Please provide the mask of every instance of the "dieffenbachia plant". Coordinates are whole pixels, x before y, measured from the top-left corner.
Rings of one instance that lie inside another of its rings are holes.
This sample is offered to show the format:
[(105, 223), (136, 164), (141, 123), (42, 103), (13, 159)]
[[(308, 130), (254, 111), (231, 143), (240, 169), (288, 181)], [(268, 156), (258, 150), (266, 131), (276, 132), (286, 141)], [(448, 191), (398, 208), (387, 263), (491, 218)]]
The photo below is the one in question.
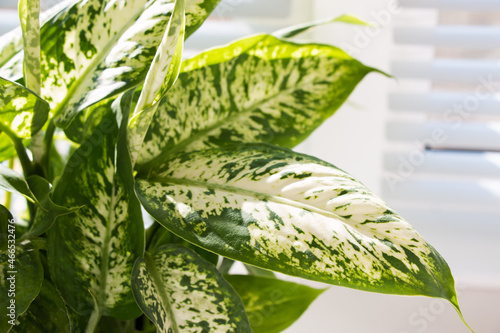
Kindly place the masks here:
[[(20, 28), (0, 38), (0, 161), (0, 187), (5, 193), (5, 206), (0, 206), (0, 292), (2, 296), (0, 322), (1, 332), (279, 332), (291, 325), (324, 290), (277, 279), (273, 271), (329, 284), (382, 293), (446, 298), (459, 312), (453, 278), (444, 259), (399, 215), (353, 177), (327, 162), (289, 150), (308, 137), (324, 120), (333, 115), (367, 74), (379, 71), (366, 66), (334, 46), (312, 43), (296, 43), (288, 39), (317, 25), (333, 22), (364, 24), (350, 15), (280, 30), (273, 34), (259, 34), (208, 50), (182, 62), (183, 41), (196, 31), (218, 4), (218, 0), (66, 0), (40, 17), (38, 0), (20, 0)], [(13, 217), (9, 209), (24, 196), (28, 210)], [(249, 275), (231, 275), (230, 268), (236, 260), (244, 264)], [(16, 274), (16, 298), (11, 293), (11, 274)], [(13, 298), (16, 302), (15, 310), (4, 314)], [(144, 214), (154, 219), (153, 224), (143, 222)]]

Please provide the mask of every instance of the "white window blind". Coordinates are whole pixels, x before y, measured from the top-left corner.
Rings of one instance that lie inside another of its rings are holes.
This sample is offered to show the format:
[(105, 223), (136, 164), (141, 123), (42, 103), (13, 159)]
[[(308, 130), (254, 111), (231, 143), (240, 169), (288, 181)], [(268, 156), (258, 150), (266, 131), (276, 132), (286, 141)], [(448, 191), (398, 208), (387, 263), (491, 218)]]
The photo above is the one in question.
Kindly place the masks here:
[(386, 127), (386, 135), (390, 145), (384, 157), (385, 174), (383, 184), (383, 194), (402, 215), (419, 224), (468, 225), (472, 227), (492, 226), (495, 236), (500, 236), (500, 133), (500, 0), (402, 0), (403, 11), (394, 30), (394, 41), (396, 45), (390, 72), (399, 79), (398, 87), (389, 94), (390, 118)]

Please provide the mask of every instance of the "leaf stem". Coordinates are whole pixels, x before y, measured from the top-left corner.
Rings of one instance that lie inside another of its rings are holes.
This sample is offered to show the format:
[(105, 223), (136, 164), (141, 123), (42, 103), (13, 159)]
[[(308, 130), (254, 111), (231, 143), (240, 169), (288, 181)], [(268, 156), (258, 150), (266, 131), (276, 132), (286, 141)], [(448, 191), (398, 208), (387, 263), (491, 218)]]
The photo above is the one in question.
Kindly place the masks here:
[[(5, 206), (9, 211), (10, 209), (12, 195), (11, 192), (6, 191), (5, 198)], [(12, 158), (9, 158), (8, 167), (11, 169), (13, 169), (14, 165), (14, 157), (10, 157)]]
[(42, 163), (42, 167), (47, 178), (47, 179), (51, 180), (52, 178), (50, 167), (50, 159), (51, 149), (53, 142), (53, 138), (55, 133), (56, 127), (53, 118), (49, 121), (49, 122), (44, 138), (44, 151), (41, 163)]
[(225, 275), (229, 273), (230, 270), (234, 263), (234, 260), (227, 258), (223, 257), (222, 261), (218, 269), (219, 270), (221, 274)]

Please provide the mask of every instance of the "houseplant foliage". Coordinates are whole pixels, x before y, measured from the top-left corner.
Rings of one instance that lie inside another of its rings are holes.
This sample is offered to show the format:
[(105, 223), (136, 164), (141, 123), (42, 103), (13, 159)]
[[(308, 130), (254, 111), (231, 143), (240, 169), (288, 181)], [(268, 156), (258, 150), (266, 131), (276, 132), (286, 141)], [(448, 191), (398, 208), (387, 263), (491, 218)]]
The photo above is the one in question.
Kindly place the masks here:
[[(334, 46), (310, 43), (300, 45), (287, 39), (327, 20), (270, 34), (256, 35), (205, 52), (182, 62), (183, 41), (196, 31), (218, 4), (219, 0), (69, 0), (48, 11), (40, 25), (38, 0), (20, 0), (21, 28), (0, 38), (0, 158), (0, 188), (26, 197), (28, 209), (25, 221), (19, 216), (15, 232), (7, 226), (13, 219), (9, 209), (11, 195), (0, 209), (2, 276), (0, 291), (6, 296), (9, 258), (18, 269), (16, 318), (12, 321), (2, 312), (0, 327), (1, 332), (259, 332), (279, 332), (293, 323), (322, 291), (275, 278), (273, 271), (317, 281), (375, 292), (445, 298), (458, 310), (453, 278), (444, 259), (399, 215), (347, 173), (324, 161), (288, 150), (301, 142), (340, 107), (359, 82), (373, 71)], [(234, 259), (245, 263), (250, 275), (227, 275)], [(72, 142), (69, 153), (62, 153), (55, 148), (56, 141)], [(146, 230), (141, 206), (156, 220)], [(362, 23), (345, 15), (336, 21)], [(19, 160), (23, 174), (13, 170), (14, 162)], [(2, 311), (10, 301), (2, 296)], [(272, 305), (274, 311), (260, 311)]]

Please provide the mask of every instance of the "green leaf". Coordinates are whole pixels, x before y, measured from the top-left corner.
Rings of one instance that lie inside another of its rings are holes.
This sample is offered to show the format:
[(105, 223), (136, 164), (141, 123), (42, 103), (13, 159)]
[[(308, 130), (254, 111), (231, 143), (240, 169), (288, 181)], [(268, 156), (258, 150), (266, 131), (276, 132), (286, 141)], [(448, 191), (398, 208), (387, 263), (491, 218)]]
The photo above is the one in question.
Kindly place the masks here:
[(103, 119), (106, 128), (113, 123), (112, 131), (102, 132), (101, 126), (97, 127), (94, 134), (77, 149), (70, 158), (62, 176), (56, 185), (52, 196), (53, 202), (63, 206), (84, 206), (75, 213), (59, 217), (48, 233), (47, 246), (49, 265), (54, 282), (68, 304), (81, 315), (89, 315), (94, 309), (94, 294), (101, 315), (113, 316), (119, 319), (133, 319), (140, 313), (130, 292), (130, 276), (136, 258), (142, 255), (144, 250), (144, 229), (140, 205), (134, 194), (132, 170), (126, 142), (126, 124), (130, 106), (131, 94), (127, 93), (116, 100), (113, 104), (114, 114), (110, 111)]
[(11, 140), (4, 132), (0, 132), (0, 162), (2, 162), (12, 157), (16, 157), (16, 152), (15, 147)]
[(141, 146), (150, 124), (158, 106), (158, 102), (163, 98), (173, 85), (179, 74), (181, 63), (185, 32), (185, 0), (176, 0), (172, 14), (162, 40), (147, 74), (143, 87), (134, 111), (130, 118), (128, 131), (130, 151), (133, 165), (134, 165)]
[(38, 176), (29, 176), (27, 181), (32, 192), (39, 202), (40, 206), (36, 213), (33, 223), (25, 234), (23, 234), (23, 239), (35, 237), (41, 235), (51, 228), (58, 217), (72, 213), (78, 210), (80, 208), (69, 208), (57, 205), (52, 201), (51, 196), (52, 189), (50, 183), (46, 180)]
[[(140, 84), (144, 81), (151, 62), (162, 39), (174, 6), (173, 0), (137, 0), (133, 1), (121, 0), (80, 0), (72, 6), (68, 6), (41, 28), (41, 63), (42, 95), (51, 105), (54, 110), (56, 126), (66, 128), (76, 113), (100, 101), (116, 95)], [(187, 0), (186, 5), (186, 36), (190, 35), (206, 18), (220, 0)]]
[[(0, 332), (7, 332), (11, 327), (12, 322), (17, 322), (18, 316), (23, 314), (37, 296), (42, 285), (43, 279), (43, 268), (39, 256), (38, 250), (35, 245), (27, 241), (16, 244), (9, 242), (8, 249), (0, 254), (0, 293), (3, 297), (0, 297)], [(12, 307), (12, 300), (15, 300), (15, 305)], [(9, 307), (14, 308), (14, 310), (7, 308)]]
[(37, 298), (32, 303), (28, 310), (24, 314), (19, 317), (19, 325), (14, 326), (9, 332), (16, 333), (45, 333), (49, 332), (66, 333), (70, 333), (70, 319), (64, 302), (60, 294), (50, 281), (44, 280)]
[(11, 238), (15, 238), (15, 229), (14, 220), (12, 215), (10, 211), (4, 206), (0, 204), (0, 253), (7, 249), (9, 234), (12, 235)]
[(343, 15), (338, 17), (332, 18), (323, 19), (315, 21), (297, 25), (276, 31), (273, 35), (278, 38), (292, 38), (313, 28), (319, 26), (337, 22), (358, 25), (370, 26), (370, 24), (355, 17), (350, 15)]
[(48, 117), (49, 107), (47, 102), (31, 91), (19, 84), (0, 78), (0, 129), (6, 132), (9, 132), (20, 138), (28, 138), (32, 136), (42, 129)]
[(244, 144), (178, 155), (157, 168), (151, 179), (136, 179), (136, 192), (143, 206), (157, 221), (179, 236), (201, 247), (226, 257), (259, 267), (321, 282), (375, 292), (406, 295), (421, 295), (445, 298), (458, 307), (453, 278), (446, 262), (406, 221), (392, 210), (381, 200), (348, 174), (332, 165), (312, 157), (269, 145)]
[(365, 66), (342, 51), (332, 46), (316, 44), (298, 44), (281, 40), (269, 35), (259, 35), (238, 41), (227, 46), (212, 49), (184, 62), (181, 74), (167, 97), (161, 101), (144, 142), (138, 163), (146, 170), (154, 168), (170, 155), (180, 151), (189, 151), (220, 146), (229, 142), (267, 142), (291, 148), (303, 140), (339, 108), (360, 81), (374, 69)]
[(0, 189), (10, 192), (19, 194), (25, 197), (29, 200), (39, 205), (39, 203), (37, 199), (30, 189), (24, 177), (11, 169), (0, 163)]
[(158, 332), (180, 332), (184, 333), (205, 332), (251, 332), (241, 301), (233, 290), (214, 266), (205, 261), (190, 250), (181, 246), (167, 245), (157, 249), (153, 254), (146, 253), (144, 258), (138, 258), (133, 271), (132, 280), (133, 292), (137, 302), (148, 318), (154, 322)]
[(19, 0), (19, 14), (23, 37), (24, 63), (24, 75), (26, 87), (38, 94), (40, 94), (40, 24), (39, 20), (40, 12), (40, 7), (39, 0)]
[(281, 332), (295, 322), (306, 311), (309, 306), (325, 289), (315, 289), (299, 284), (271, 278), (250, 276), (248, 275), (226, 275), (225, 278), (233, 287), (242, 299), (251, 327), (254, 332), (265, 333), (276, 333)]

